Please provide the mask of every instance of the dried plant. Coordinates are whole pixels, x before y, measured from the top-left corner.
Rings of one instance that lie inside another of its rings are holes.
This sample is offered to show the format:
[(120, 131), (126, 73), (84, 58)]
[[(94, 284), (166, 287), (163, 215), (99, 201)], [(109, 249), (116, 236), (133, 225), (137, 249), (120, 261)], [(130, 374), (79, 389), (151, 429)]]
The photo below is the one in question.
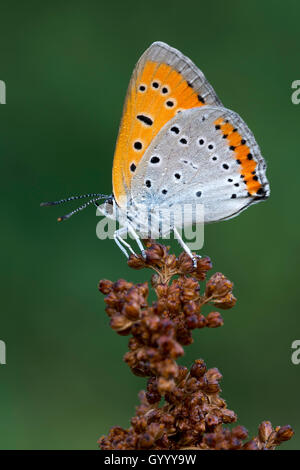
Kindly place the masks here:
[(106, 312), (110, 318), (110, 325), (119, 335), (131, 335), (129, 342), (129, 350), (123, 358), (134, 374), (148, 379), (146, 391), (140, 392), (140, 403), (128, 429), (116, 426), (111, 429), (108, 435), (100, 438), (99, 443), (100, 448), (106, 450), (156, 449), (235, 450), (265, 450), (274, 449), (280, 444), (293, 436), (293, 431), (289, 425), (273, 428), (270, 422), (264, 421), (259, 427), (258, 436), (245, 443), (248, 436), (247, 430), (240, 425), (228, 430), (224, 425), (236, 422), (237, 418), (236, 414), (227, 408), (226, 403), (220, 396), (220, 382), (222, 375), (217, 368), (207, 369), (205, 362), (201, 358), (195, 361), (190, 370), (177, 364), (176, 359), (184, 354), (183, 347), (193, 343), (192, 330), (206, 327), (215, 328), (223, 325), (223, 319), (219, 312), (213, 311), (204, 317), (202, 307), (207, 304), (219, 309), (229, 309), (235, 305), (236, 299), (232, 292), (233, 285), (222, 273), (215, 273), (206, 283), (203, 294), (199, 282), (205, 281), (207, 272), (213, 267), (208, 257), (198, 259), (196, 269), (189, 255), (183, 253), (177, 258), (163, 245), (147, 240), (146, 258), (132, 255), (127, 264), (134, 269), (150, 268), (155, 271), (150, 280), (157, 297), (151, 306), (147, 303), (148, 283), (134, 284), (121, 279), (114, 283), (105, 279), (99, 282), (99, 291), (105, 294)]

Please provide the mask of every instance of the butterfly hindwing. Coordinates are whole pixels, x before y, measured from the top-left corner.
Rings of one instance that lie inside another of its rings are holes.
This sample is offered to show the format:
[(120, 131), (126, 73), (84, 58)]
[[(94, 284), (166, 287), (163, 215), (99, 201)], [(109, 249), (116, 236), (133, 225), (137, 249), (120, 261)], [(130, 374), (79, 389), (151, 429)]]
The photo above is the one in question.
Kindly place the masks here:
[(266, 165), (255, 139), (252, 133), (238, 114), (224, 108), (218, 107), (206, 106), (185, 111), (175, 117), (164, 126), (146, 151), (132, 180), (132, 198), (137, 203), (143, 203), (150, 207), (156, 206), (165, 207), (176, 204), (181, 205), (199, 203), (204, 205), (206, 223), (232, 217), (253, 203), (268, 197), (269, 193), (269, 187), (265, 173)]
[(113, 172), (113, 190), (116, 201), (121, 207), (125, 204), (131, 189), (131, 181), (145, 152), (153, 140), (166, 123), (179, 113), (192, 108), (200, 108), (206, 105), (221, 106), (221, 102), (201, 71), (190, 60), (177, 50), (161, 42), (155, 42), (147, 49), (138, 62), (134, 70), (128, 89), (114, 157)]

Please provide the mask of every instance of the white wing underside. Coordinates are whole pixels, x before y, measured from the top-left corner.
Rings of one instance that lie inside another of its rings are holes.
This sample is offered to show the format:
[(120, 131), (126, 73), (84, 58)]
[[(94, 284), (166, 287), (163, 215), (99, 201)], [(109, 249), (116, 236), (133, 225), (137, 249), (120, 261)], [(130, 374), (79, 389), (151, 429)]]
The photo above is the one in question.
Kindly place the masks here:
[[(144, 205), (153, 209), (169, 209), (175, 205), (184, 206), (191, 206), (199, 204), (204, 205), (204, 215), (206, 223), (227, 219), (233, 217), (254, 202), (258, 202), (269, 195), (269, 187), (265, 174), (266, 165), (259, 148), (252, 133), (240, 117), (232, 111), (218, 107), (206, 106), (185, 111), (179, 114), (166, 124), (153, 141), (145, 153), (132, 180), (131, 199), (137, 206)], [(249, 195), (246, 185), (241, 178), (240, 168), (221, 133), (216, 131), (214, 121), (221, 117), (228, 119), (235, 125), (241, 135), (246, 139), (254, 158), (257, 163), (256, 174), (264, 188), (264, 193), (263, 197)], [(150, 163), (153, 156), (159, 158), (159, 162), (154, 164)], [(175, 133), (170, 130), (175, 127), (179, 129), (179, 133)], [(204, 145), (198, 145), (203, 139)], [(181, 139), (187, 142), (182, 144)]]

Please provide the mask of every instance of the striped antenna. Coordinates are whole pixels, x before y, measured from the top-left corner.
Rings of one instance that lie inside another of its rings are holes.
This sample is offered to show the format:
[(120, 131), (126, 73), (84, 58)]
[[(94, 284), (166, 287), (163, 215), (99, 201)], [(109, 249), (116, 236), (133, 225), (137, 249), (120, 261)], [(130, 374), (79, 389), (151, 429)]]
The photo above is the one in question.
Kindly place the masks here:
[(96, 197), (99, 199), (106, 199), (112, 197), (108, 195), (99, 194), (95, 193), (96, 194), (89, 194), (77, 196), (71, 196), (67, 198), (56, 201), (44, 202), (43, 202), (39, 205), (43, 207), (45, 206), (49, 206), (58, 205), (67, 202), (84, 198), (92, 197), (92, 198)]
[(80, 211), (81, 211), (90, 205), (90, 204), (95, 203), (99, 200), (104, 198), (101, 196), (93, 199), (92, 199), (86, 203), (74, 210), (67, 214), (63, 216), (58, 218), (57, 220), (60, 222), (64, 220), (68, 219), (72, 216)]
[(81, 206), (67, 214), (57, 219), (59, 222), (65, 220), (69, 218), (73, 215), (81, 211), (87, 207), (91, 204), (96, 204), (94, 205), (98, 206), (97, 201), (101, 200), (102, 199), (106, 199), (107, 202), (112, 202), (113, 200), (113, 196), (111, 195), (107, 195), (95, 193), (93, 194), (89, 194), (77, 196), (73, 196), (63, 199), (56, 201), (48, 202), (44, 202), (39, 205), (42, 206), (49, 206), (58, 205), (67, 202), (84, 198), (93, 197), (90, 200)]

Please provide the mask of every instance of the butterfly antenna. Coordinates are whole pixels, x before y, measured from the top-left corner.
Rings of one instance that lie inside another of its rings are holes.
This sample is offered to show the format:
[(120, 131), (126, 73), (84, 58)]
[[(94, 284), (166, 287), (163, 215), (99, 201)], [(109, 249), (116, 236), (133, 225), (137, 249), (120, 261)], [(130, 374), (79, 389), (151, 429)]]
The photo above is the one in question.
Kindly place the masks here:
[[(60, 222), (64, 220), (68, 219), (72, 216), (80, 211), (81, 211), (90, 205), (96, 203), (98, 200), (103, 199), (103, 195), (97, 195), (99, 196), (93, 199), (92, 199), (86, 203), (74, 210), (67, 214), (63, 216), (58, 218), (57, 220)], [(104, 197), (108, 197), (110, 196), (106, 196)]]
[(110, 198), (111, 196), (100, 194), (85, 194), (87, 195), (73, 196), (63, 199), (57, 201), (43, 202), (39, 205), (43, 207), (45, 206), (49, 206), (58, 205), (67, 202), (84, 198), (92, 197), (92, 198), (96, 197), (99, 199), (103, 199)]

